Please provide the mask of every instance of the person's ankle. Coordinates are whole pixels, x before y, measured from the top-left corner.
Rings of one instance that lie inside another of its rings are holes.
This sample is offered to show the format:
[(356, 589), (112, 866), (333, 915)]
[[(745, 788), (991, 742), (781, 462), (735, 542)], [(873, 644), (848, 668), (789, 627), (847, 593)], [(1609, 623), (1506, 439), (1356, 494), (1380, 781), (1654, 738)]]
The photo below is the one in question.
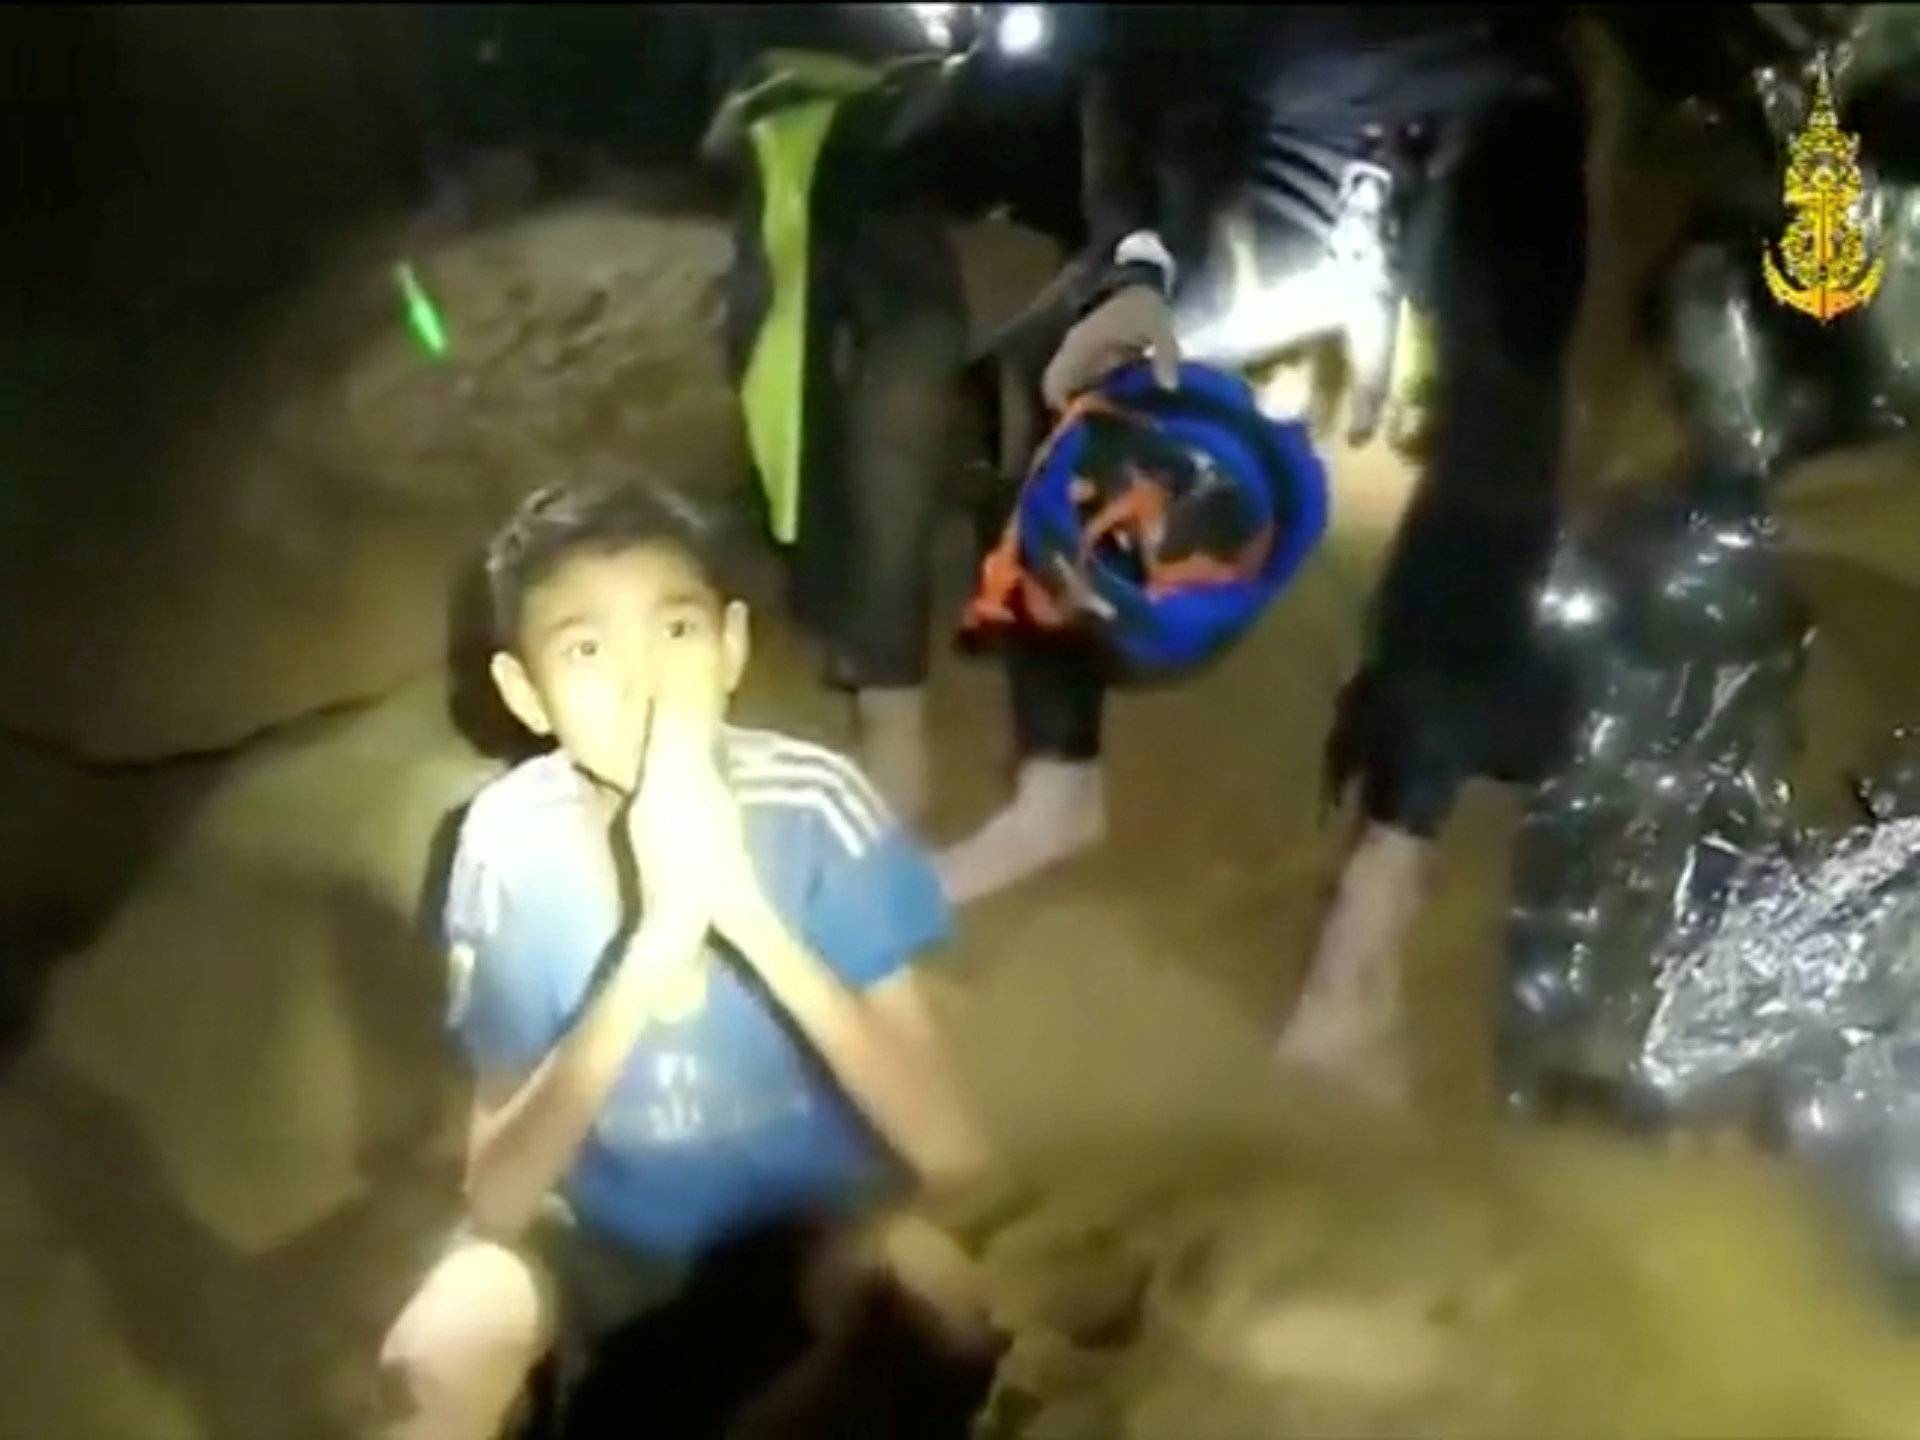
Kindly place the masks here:
[(950, 900), (959, 905), (1009, 886), (1104, 842), (1108, 832), (1102, 767), (1097, 759), (1071, 760), (1060, 757), (1028, 756), (1021, 761), (1013, 798), (980, 829), (940, 854), (935, 863)]
[(1082, 793), (1104, 797), (1103, 768), (1098, 757), (1078, 758), (1041, 754), (1029, 754), (1020, 758), (1016, 776), (1016, 794), (1027, 791)]
[(1097, 758), (1082, 759), (1036, 755), (1021, 760), (1011, 808), (1042, 822), (1062, 839), (1084, 843), (1106, 837), (1107, 823), (1103, 768)]
[(857, 689), (853, 697), (854, 724), (861, 765), (903, 822), (915, 826), (924, 818), (930, 790), (926, 732), (926, 704), (923, 686)]

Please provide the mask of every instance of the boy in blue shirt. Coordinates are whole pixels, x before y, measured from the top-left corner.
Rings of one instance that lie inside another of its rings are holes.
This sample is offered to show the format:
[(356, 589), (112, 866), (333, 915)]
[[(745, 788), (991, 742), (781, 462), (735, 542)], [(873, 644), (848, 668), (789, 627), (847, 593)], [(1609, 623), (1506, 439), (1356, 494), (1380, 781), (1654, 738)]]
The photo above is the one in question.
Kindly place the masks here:
[[(469, 1220), (395, 1324), (381, 1353), (398, 1437), (495, 1436), (558, 1327), (591, 1339), (667, 1296), (702, 1251), (771, 1220), (850, 1208), (904, 1169), (925, 1186), (960, 1181), (978, 1171), (983, 1146), (942, 1059), (911, 962), (948, 934), (948, 914), (931, 868), (850, 762), (815, 745), (724, 724), (724, 709), (748, 662), (747, 608), (723, 588), (702, 522), (676, 499), (637, 487), (590, 493), (547, 490), (531, 498), (494, 541), (487, 560), (500, 644), (491, 673), (504, 702), (526, 727), (558, 747), (494, 780), (473, 802), (460, 830), (444, 924), (453, 977), (451, 1022), (476, 1072), (465, 1181)], [(934, 1271), (951, 1276), (964, 1262), (933, 1243)]]

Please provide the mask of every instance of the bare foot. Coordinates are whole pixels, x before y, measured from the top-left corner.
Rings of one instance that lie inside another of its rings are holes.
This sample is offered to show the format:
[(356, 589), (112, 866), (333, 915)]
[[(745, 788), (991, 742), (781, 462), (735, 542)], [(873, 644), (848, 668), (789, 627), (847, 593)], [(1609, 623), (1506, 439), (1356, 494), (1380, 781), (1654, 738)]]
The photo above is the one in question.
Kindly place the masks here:
[(1031, 759), (1023, 764), (1013, 801), (975, 833), (938, 855), (935, 866), (950, 903), (960, 906), (1017, 883), (1102, 843), (1108, 831), (1100, 763)]
[(1388, 1103), (1404, 1103), (1411, 1095), (1412, 1068), (1406, 1042), (1401, 953), (1406, 934), (1421, 905), (1428, 842), (1390, 826), (1371, 824), (1362, 832), (1342, 871), (1335, 901), (1324, 923), (1301, 998), (1276, 1047), (1275, 1059), (1333, 1077), (1357, 1092)]
[(1413, 1070), (1404, 1021), (1397, 1004), (1373, 1014), (1347, 998), (1305, 997), (1279, 1036), (1273, 1052), (1276, 1062), (1308, 1072), (1362, 1098), (1384, 1106), (1401, 1107), (1412, 1101)]

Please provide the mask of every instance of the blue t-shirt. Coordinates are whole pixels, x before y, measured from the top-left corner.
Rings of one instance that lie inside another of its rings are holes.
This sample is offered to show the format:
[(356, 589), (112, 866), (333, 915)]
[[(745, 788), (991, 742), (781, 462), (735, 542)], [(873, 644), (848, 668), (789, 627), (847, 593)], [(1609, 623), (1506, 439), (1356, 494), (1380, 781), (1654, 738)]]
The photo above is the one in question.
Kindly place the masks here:
[[(682, 1022), (649, 1021), (563, 1185), (567, 1200), (585, 1221), (648, 1253), (681, 1258), (764, 1220), (846, 1201), (889, 1174), (886, 1151), (816, 1056), (738, 956), (713, 952), (706, 1003)], [(480, 1073), (518, 1077), (530, 1072), (566, 1032), (589, 998), (590, 983), (620, 931), (623, 914), (611, 866), (606, 826), (594, 821), (586, 783), (561, 752), (523, 763), (487, 786), (473, 801), (460, 832), (445, 915), (445, 940), (456, 960), (449, 1021)], [(742, 812), (748, 848), (768, 900), (796, 933), (849, 984), (862, 990), (904, 969), (918, 952), (948, 938), (949, 913), (932, 868), (851, 761), (821, 747), (771, 733), (727, 728), (723, 740), (724, 771)]]

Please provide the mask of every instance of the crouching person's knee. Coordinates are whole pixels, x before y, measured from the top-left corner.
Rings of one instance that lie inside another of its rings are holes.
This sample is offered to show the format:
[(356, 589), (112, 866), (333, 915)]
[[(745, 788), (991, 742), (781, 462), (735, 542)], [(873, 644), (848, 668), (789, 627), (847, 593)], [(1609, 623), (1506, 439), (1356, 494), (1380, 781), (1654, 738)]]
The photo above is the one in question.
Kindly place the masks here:
[(501, 1432), (531, 1371), (552, 1342), (554, 1327), (552, 1290), (544, 1273), (522, 1254), (500, 1245), (476, 1240), (462, 1243), (435, 1266), (389, 1331), (379, 1356), (383, 1434), (390, 1440), (491, 1440)]

